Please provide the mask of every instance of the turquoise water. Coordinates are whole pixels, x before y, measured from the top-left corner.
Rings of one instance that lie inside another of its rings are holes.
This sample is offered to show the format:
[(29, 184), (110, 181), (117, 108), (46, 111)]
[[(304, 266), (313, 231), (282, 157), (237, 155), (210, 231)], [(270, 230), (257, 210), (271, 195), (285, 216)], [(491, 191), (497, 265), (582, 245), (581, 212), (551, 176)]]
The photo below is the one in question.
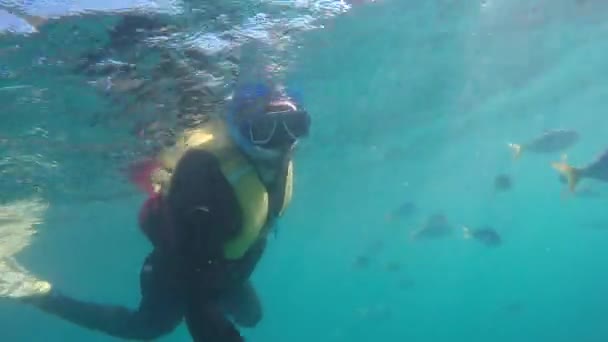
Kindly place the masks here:
[[(608, 221), (604, 210), (608, 188), (602, 183), (584, 180), (579, 188), (595, 191), (597, 197), (562, 196), (564, 188), (549, 163), (560, 160), (562, 152), (543, 154), (525, 153), (515, 161), (505, 143), (529, 141), (549, 128), (577, 129), (582, 139), (567, 151), (569, 162), (582, 166), (607, 147), (605, 107), (607, 58), (608, 6), (601, 1), (430, 1), (424, 2), (385, 0), (343, 7), (323, 0), (307, 7), (297, 2), (258, 8), (251, 3), (226, 3), (235, 15), (228, 21), (264, 40), (273, 27), (241, 24), (262, 10), (283, 23), (297, 23), (286, 46), (269, 38), (270, 52), (286, 70), (282, 76), (300, 91), (313, 118), (312, 135), (302, 143), (296, 163), (295, 197), (253, 278), (264, 304), (265, 318), (255, 329), (243, 329), (249, 341), (570, 341), (599, 342), (608, 341), (605, 248), (608, 241)], [(91, 49), (118, 15), (95, 17), (63, 17), (30, 35), (11, 33), (0, 37), (0, 101), (3, 105), (0, 138), (2, 201), (40, 196), (51, 204), (34, 242), (17, 256), (22, 264), (63, 291), (81, 299), (136, 306), (139, 299), (138, 272), (150, 246), (136, 227), (136, 211), (144, 198), (119, 171), (133, 159), (148, 152), (148, 141), (132, 135), (137, 110), (110, 99), (86, 78), (69, 70), (83, 52)], [(5, 301), (0, 309), (0, 335), (3, 341), (112, 341), (109, 337), (81, 329), (21, 304)], [(169, 11), (169, 16), (191, 20), (170, 43), (200, 44), (212, 50), (224, 44), (199, 33), (224, 30), (218, 22), (205, 23), (202, 12)], [(411, 239), (411, 234), (433, 213), (443, 213), (456, 228), (451, 236), (427, 241)], [(493, 249), (462, 236), (459, 226), (477, 227), (488, 224), (502, 236), (503, 244)], [(493, 178), (504, 173), (512, 177), (513, 189), (496, 193)], [(417, 210), (389, 221), (386, 217), (405, 202), (414, 202)], [(162, 341), (189, 341), (183, 326)], [(163, 100), (170, 109), (173, 94), (164, 90), (147, 102)], [(53, 3), (44, 2), (30, 14), (52, 13)], [(171, 126), (172, 120), (144, 107), (154, 119)]]

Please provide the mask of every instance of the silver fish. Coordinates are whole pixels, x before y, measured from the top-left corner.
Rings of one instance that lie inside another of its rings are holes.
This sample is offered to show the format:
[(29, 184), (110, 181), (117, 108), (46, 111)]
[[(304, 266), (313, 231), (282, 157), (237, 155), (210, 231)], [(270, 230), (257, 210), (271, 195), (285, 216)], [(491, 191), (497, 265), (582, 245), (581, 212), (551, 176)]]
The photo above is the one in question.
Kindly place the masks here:
[(577, 131), (565, 129), (555, 129), (546, 131), (538, 137), (526, 143), (520, 144), (510, 143), (509, 147), (513, 150), (515, 159), (519, 157), (523, 151), (529, 151), (535, 153), (547, 153), (562, 152), (576, 143), (577, 143), (580, 137)]

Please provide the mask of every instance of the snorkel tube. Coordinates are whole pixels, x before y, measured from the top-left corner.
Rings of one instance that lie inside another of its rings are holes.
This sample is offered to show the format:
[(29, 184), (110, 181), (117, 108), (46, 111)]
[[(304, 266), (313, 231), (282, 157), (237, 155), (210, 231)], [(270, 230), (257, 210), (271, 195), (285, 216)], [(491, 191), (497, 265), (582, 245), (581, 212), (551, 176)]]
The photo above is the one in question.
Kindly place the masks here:
[(239, 65), (239, 74), (232, 97), (227, 103), (225, 115), (229, 135), (242, 152), (256, 159), (273, 159), (281, 155), (282, 151), (258, 144), (250, 137), (252, 124), (257, 119), (265, 115), (272, 102), (281, 101), (297, 101), (299, 96), (292, 98), (286, 89), (274, 81), (271, 73), (267, 67), (268, 57), (264, 55), (264, 49), (261, 43), (253, 40), (241, 47), (241, 59)]
[(252, 156), (264, 156), (263, 150), (258, 148), (243, 135), (241, 129), (243, 122), (246, 118), (242, 117), (243, 111), (253, 103), (270, 98), (271, 88), (267, 83), (263, 82), (267, 80), (267, 74), (264, 69), (265, 61), (260, 43), (253, 40), (241, 46), (238, 78), (235, 83), (235, 89), (226, 107), (226, 121), (228, 128), (228, 133), (234, 142), (241, 151), (247, 155)]

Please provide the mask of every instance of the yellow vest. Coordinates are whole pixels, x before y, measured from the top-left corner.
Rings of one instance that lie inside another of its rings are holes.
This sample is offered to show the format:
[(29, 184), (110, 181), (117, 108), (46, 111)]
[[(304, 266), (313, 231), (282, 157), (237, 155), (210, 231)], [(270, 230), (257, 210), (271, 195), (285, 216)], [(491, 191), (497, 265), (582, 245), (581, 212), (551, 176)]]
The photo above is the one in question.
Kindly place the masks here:
[[(213, 154), (219, 161), (221, 171), (232, 186), (242, 212), (242, 228), (240, 234), (224, 244), (224, 257), (232, 260), (241, 258), (247, 251), (261, 236), (264, 229), (268, 223), (269, 207), (269, 195), (255, 168), (233, 142), (229, 136), (225, 124), (221, 121), (216, 120), (206, 123), (202, 127), (185, 131), (178, 139), (175, 146), (164, 151), (158, 156), (163, 168), (152, 174), (152, 181), (157, 192), (166, 193), (169, 189), (171, 175), (179, 160), (188, 149), (203, 149)], [(286, 176), (283, 202), (278, 214), (282, 215), (291, 200), (293, 192), (293, 166), (290, 160)]]

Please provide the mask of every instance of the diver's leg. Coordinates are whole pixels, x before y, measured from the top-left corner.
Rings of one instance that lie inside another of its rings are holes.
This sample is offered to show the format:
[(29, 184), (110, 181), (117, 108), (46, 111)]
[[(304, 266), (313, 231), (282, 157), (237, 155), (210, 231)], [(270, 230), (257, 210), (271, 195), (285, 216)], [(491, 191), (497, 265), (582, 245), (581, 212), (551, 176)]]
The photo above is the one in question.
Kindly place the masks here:
[(153, 253), (146, 261), (141, 271), (142, 300), (138, 310), (133, 310), (120, 306), (104, 305), (77, 300), (66, 296), (53, 290), (47, 296), (35, 297), (23, 300), (46, 312), (55, 315), (82, 327), (103, 332), (114, 337), (129, 339), (151, 339), (159, 337), (172, 331), (183, 319), (184, 307), (180, 289), (176, 284), (175, 276), (167, 272), (167, 263)]
[(247, 281), (244, 285), (237, 290), (229, 293), (223, 297), (222, 302), (223, 309), (233, 318), (238, 325), (250, 328), (256, 326), (261, 321), (263, 314), (262, 306), (256, 291), (251, 281)]
[(186, 312), (186, 321), (188, 329), (192, 337), (194, 342), (244, 342), (244, 338), (240, 334), (238, 330), (232, 323), (223, 313), (217, 305), (211, 302), (202, 302), (198, 300), (190, 300), (188, 303), (188, 308)]

